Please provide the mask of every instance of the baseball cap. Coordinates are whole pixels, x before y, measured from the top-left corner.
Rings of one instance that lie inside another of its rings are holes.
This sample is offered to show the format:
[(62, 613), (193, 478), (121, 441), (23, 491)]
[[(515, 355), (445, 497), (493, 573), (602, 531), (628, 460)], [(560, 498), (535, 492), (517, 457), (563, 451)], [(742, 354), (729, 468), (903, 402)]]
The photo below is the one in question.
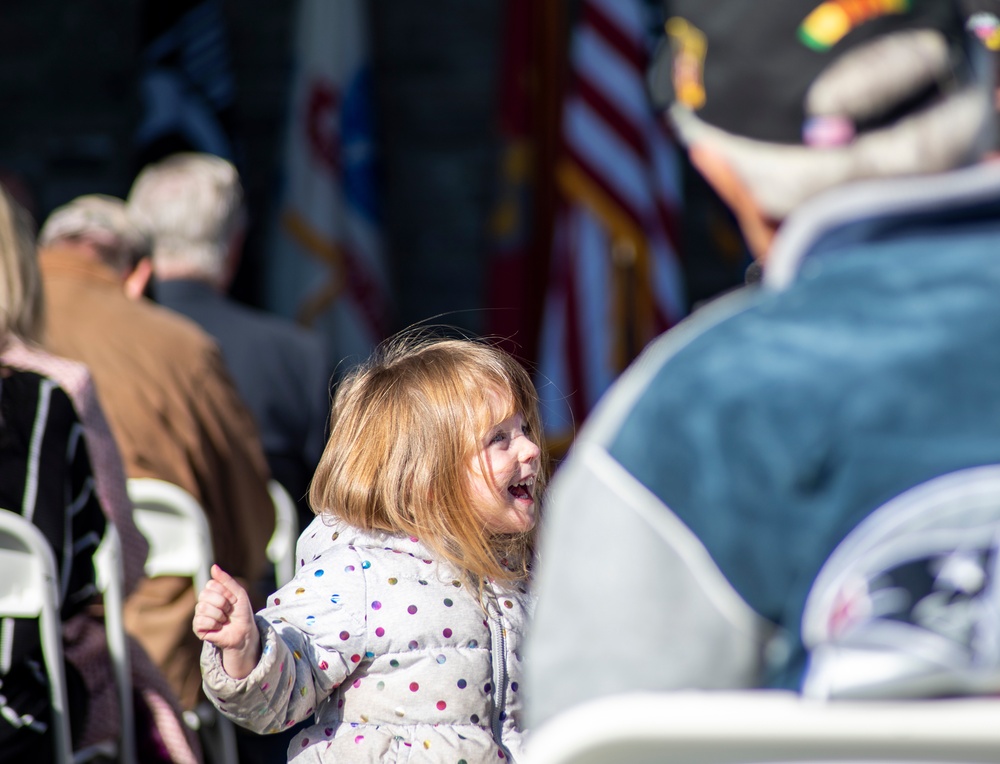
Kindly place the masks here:
[[(667, 0), (666, 36), (647, 77), (651, 96), (659, 107), (675, 105), (690, 110), (699, 119), (729, 133), (769, 143), (819, 146), (844, 145), (861, 133), (883, 127), (961, 87), (972, 78), (964, 16), (957, 3), (946, 0)], [(865, 99), (828, 99), (818, 107), (810, 93), (821, 76), (848, 54), (877, 42), (882, 46), (887, 67), (852, 67), (859, 89), (870, 91)], [(882, 77), (884, 85), (871, 88)]]

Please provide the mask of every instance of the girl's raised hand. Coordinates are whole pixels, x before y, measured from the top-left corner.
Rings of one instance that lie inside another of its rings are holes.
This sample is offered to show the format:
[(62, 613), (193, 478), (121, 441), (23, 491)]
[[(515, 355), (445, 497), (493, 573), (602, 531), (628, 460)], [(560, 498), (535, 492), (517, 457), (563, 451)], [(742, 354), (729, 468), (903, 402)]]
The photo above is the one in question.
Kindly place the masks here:
[(212, 577), (198, 596), (192, 625), (195, 633), (201, 640), (210, 642), (221, 649), (223, 667), (230, 676), (237, 679), (245, 678), (257, 664), (261, 656), (260, 638), (254, 619), (254, 613), (245, 589), (233, 577), (214, 564), (211, 570)]

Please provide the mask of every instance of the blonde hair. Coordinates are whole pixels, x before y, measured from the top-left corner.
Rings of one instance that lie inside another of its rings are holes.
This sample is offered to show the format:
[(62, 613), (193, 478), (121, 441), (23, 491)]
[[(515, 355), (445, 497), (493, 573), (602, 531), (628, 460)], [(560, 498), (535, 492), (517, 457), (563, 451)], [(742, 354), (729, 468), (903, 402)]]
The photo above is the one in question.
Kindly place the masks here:
[[(314, 511), (333, 515), (358, 528), (415, 536), (480, 583), (486, 579), (511, 581), (527, 578), (534, 536), (533, 529), (522, 534), (500, 535), (489, 532), (477, 511), (469, 474), (473, 459), (482, 457), (483, 442), (490, 428), (516, 412), (522, 413), (536, 443), (541, 431), (536, 391), (525, 369), (507, 353), (482, 341), (442, 338), (410, 333), (394, 338), (383, 345), (369, 361), (348, 374), (340, 384), (332, 406), (330, 436), (311, 485), (310, 501)], [(535, 497), (542, 496), (547, 472), (543, 457), (536, 483)]]
[(32, 221), (27, 212), (0, 186), (0, 348), (9, 332), (26, 341), (40, 342), (43, 313), (43, 296)]

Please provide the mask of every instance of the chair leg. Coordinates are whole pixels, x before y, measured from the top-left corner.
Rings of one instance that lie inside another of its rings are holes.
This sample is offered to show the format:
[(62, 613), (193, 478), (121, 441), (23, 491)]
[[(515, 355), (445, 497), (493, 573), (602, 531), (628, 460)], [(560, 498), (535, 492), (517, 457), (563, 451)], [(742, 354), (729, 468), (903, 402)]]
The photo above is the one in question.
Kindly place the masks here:
[(235, 731), (233, 723), (208, 703), (202, 703), (193, 711), (184, 711), (184, 718), (189, 727), (197, 731), (205, 756), (206, 764), (239, 764)]

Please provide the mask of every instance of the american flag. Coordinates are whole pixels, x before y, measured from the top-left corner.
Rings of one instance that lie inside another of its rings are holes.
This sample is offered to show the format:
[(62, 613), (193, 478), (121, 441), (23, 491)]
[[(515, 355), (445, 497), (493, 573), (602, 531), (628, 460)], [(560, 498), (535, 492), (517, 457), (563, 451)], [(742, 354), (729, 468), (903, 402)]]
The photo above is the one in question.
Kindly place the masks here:
[(361, 0), (301, 0), (298, 10), (295, 53), (297, 58), (286, 139), (283, 193), (267, 265), (267, 304), (272, 311), (292, 317), (324, 334), (329, 344), (329, 358), (362, 361), (387, 332), (389, 303), (389, 280), (379, 225), (375, 143), (366, 3)]
[(649, 104), (645, 83), (651, 43), (649, 8), (640, 0), (584, 0), (570, 46), (571, 80), (562, 113), (562, 153), (556, 169), (559, 200), (552, 252), (552, 264), (543, 322), (537, 379), (548, 441), (557, 451), (566, 444), (601, 395), (650, 340), (677, 322), (686, 310), (682, 271), (678, 255), (677, 219), (681, 201), (681, 171), (679, 155), (664, 123)]

